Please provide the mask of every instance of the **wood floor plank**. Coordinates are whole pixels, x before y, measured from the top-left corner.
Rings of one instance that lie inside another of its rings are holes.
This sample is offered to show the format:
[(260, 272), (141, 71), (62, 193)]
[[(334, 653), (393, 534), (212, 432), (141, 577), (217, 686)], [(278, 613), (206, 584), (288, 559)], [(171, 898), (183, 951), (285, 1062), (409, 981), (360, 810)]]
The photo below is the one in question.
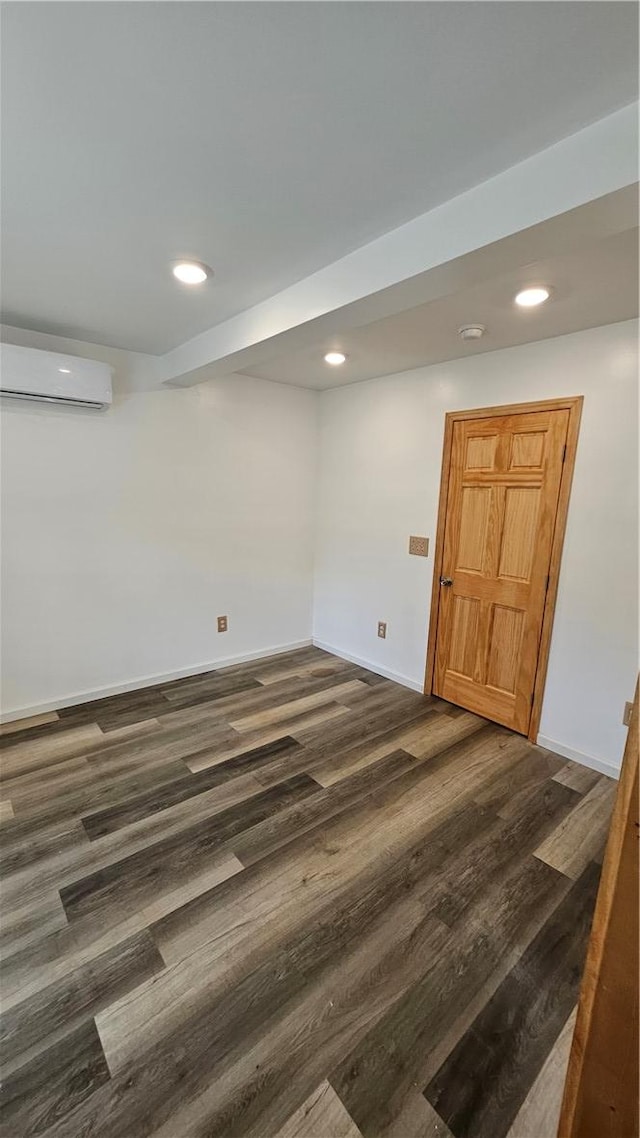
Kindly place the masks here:
[(311, 724), (301, 724), (297, 727), (290, 727), (289, 731), (300, 743), (314, 750), (320, 756), (328, 758), (339, 748), (345, 749), (358, 743), (374, 739), (384, 732), (399, 724), (408, 725), (413, 721), (431, 713), (430, 699), (404, 689), (398, 692), (383, 693), (376, 702), (375, 708), (366, 705), (360, 712), (349, 712), (348, 721), (334, 724), (330, 727)]
[(184, 761), (194, 755), (216, 754), (219, 748), (232, 745), (240, 739), (226, 721), (213, 721), (206, 715), (199, 715), (191, 722), (164, 727), (160, 733), (147, 733), (143, 736), (114, 741), (115, 732), (102, 736), (101, 744), (85, 752), (85, 756), (97, 773), (109, 778), (125, 771), (129, 772), (133, 769), (161, 767), (164, 763), (174, 763), (179, 760)]
[(263, 767), (272, 763), (274, 759), (280, 759), (285, 767), (290, 766), (294, 755), (304, 756), (303, 748), (291, 737), (285, 736), (269, 744), (238, 754), (233, 758), (197, 773), (191, 773), (161, 785), (152, 785), (150, 789), (139, 794), (129, 795), (115, 806), (84, 816), (81, 821), (89, 837), (94, 840), (148, 816), (163, 811), (176, 804), (199, 795), (244, 773), (259, 771)]
[(358, 770), (400, 748), (417, 758), (426, 759), (435, 756), (452, 745), (472, 735), (484, 725), (484, 721), (472, 715), (454, 721), (439, 714), (434, 708), (420, 718), (417, 725), (407, 728), (403, 722), (379, 735), (375, 740), (357, 744), (347, 749), (337, 748), (331, 758), (313, 756), (312, 764), (308, 768), (322, 785), (330, 786)]
[(282, 703), (277, 706), (240, 717), (232, 717), (229, 722), (233, 728), (241, 734), (256, 730), (294, 718), (316, 708), (362, 691), (370, 692), (367, 686), (356, 680), (336, 685), (310, 695)]
[(225, 810), (263, 792), (264, 788), (250, 775), (241, 775), (232, 780), (156, 814), (148, 816), (94, 842), (90, 842), (83, 827), (84, 845), (72, 846), (5, 878), (2, 891), (3, 911), (5, 917), (15, 908), (30, 904), (37, 905), (55, 889), (59, 890), (90, 874), (109, 867), (133, 854), (146, 850), (158, 842), (179, 834), (199, 822), (211, 818)]
[(89, 1099), (97, 1089), (109, 1083), (109, 1072), (94, 1023), (90, 1019), (67, 1038), (64, 1047), (55, 1045), (3, 1080), (0, 1092), (0, 1123), (7, 1138), (36, 1138), (67, 1119), (79, 1105)]
[(126, 725), (108, 729), (103, 731), (106, 737), (105, 741), (111, 743), (125, 739), (130, 739), (137, 736), (156, 733), (162, 729), (162, 725), (159, 718), (149, 718)]
[[(467, 913), (470, 923), (477, 919), (469, 908), (469, 898), (474, 896), (469, 867), (476, 865), (477, 896), (484, 896), (487, 912), (491, 912), (494, 891), (509, 881), (509, 867), (515, 864), (517, 844), (516, 833), (517, 819), (512, 819), (506, 832), (502, 821), (486, 830), (486, 838), (468, 844), (468, 857), (451, 859), (449, 889), (436, 888), (431, 898), (436, 911), (444, 915), (454, 927), (454, 917), (464, 921)], [(452, 1016), (440, 1040), (430, 1049), (424, 1064), (424, 1081), (432, 1079), (459, 1041), (500, 986), (522, 953), (522, 947), (517, 943), (504, 951), (475, 994), (457, 1014)], [(551, 792), (559, 813), (554, 817), (551, 810), (546, 816), (543, 805), (548, 789), (542, 785), (536, 794), (543, 796), (539, 808), (541, 829), (554, 827), (572, 799), (558, 800), (555, 791)], [(524, 845), (518, 854), (526, 855), (526, 849), (532, 849), (536, 841), (536, 831), (532, 819), (536, 805), (533, 801), (520, 817)], [(515, 839), (516, 847), (511, 847), (510, 856), (502, 857), (495, 841), (503, 836), (506, 850)]]
[(0, 734), (0, 753), (22, 742), (30, 742), (55, 736), (69, 730), (69, 724), (61, 721), (56, 713), (54, 718), (30, 727), (18, 728), (18, 724), (26, 721), (20, 721), (3, 725), (8, 728), (16, 726), (14, 731), (7, 730), (4, 734)]
[(32, 821), (22, 822), (20, 818), (14, 818), (12, 825), (7, 827), (0, 845), (0, 868), (6, 881), (11, 875), (61, 853), (86, 846), (88, 839), (80, 821), (73, 817), (44, 826), (40, 821), (34, 825)]
[[(3, 784), (13, 793), (14, 786), (21, 791), (21, 816), (43, 821), (65, 815), (81, 813), (87, 804), (101, 796), (108, 801), (115, 801), (120, 791), (124, 797), (135, 791), (135, 779), (141, 780), (140, 787), (188, 773), (181, 756), (210, 751), (237, 740), (238, 736), (226, 724), (223, 728), (219, 724), (211, 728), (194, 727), (183, 731), (155, 734), (115, 741), (101, 732), (97, 744), (94, 737), (90, 747), (83, 747), (81, 753), (70, 758), (58, 757), (35, 770), (16, 774)], [(45, 787), (49, 793), (43, 794)]]
[(489, 805), (506, 818), (513, 817), (521, 811), (521, 803), (526, 802), (527, 796), (560, 769), (561, 761), (534, 750), (523, 738), (521, 757), (516, 765), (505, 770), (502, 780), (493, 779), (491, 785), (479, 791), (478, 802)]
[[(547, 906), (557, 900), (564, 888), (560, 875), (532, 857), (523, 862), (500, 889), (492, 894), (490, 910), (450, 932), (450, 938), (424, 977), (409, 990), (327, 1077), (366, 1138), (373, 1135), (400, 1114), (409, 1088), (419, 1082), (429, 1053), (450, 1024), (490, 975), (507, 946), (511, 949), (545, 918)], [(435, 1101), (429, 1096), (436, 1110), (448, 1122)]]
[[(248, 687), (235, 693), (231, 690), (220, 698), (220, 706), (232, 707), (245, 701), (250, 709), (254, 700), (260, 698), (260, 690), (266, 685), (262, 675), (267, 674), (274, 691), (280, 697), (286, 697), (287, 692), (291, 692), (291, 698), (300, 693), (304, 695), (344, 682), (344, 675), (335, 668), (325, 669), (325, 675), (316, 675), (311, 671), (293, 667), (282, 672), (282, 668), (275, 672), (272, 662), (266, 659), (259, 675), (255, 670), (255, 664), (249, 666), (250, 670), (237, 673), (218, 672), (202, 677), (193, 677), (191, 681), (185, 681), (179, 686), (172, 685), (165, 689), (167, 697), (174, 703), (183, 696), (204, 695), (218, 684), (222, 676), (229, 689), (245, 682), (245, 676), (259, 687), (252, 690)], [(267, 701), (263, 700), (262, 706), (267, 706)], [(267, 694), (262, 690), (263, 697)]]
[(188, 757), (186, 761), (189, 769), (196, 773), (218, 763), (225, 762), (243, 753), (248, 749), (253, 749), (275, 741), (286, 735), (291, 735), (300, 743), (299, 732), (308, 729), (315, 729), (319, 727), (327, 731), (330, 720), (342, 720), (350, 714), (348, 709), (338, 704), (326, 704), (321, 707), (289, 718), (266, 728), (259, 729), (254, 732), (247, 732), (243, 737), (237, 736), (238, 742), (231, 745)]
[(166, 701), (161, 691), (155, 686), (117, 694), (81, 704), (77, 704), (60, 710), (59, 714), (61, 722), (76, 725), (88, 723), (97, 723), (103, 731), (124, 727), (155, 717), (165, 709)]
[(23, 718), (0, 724), (0, 736), (4, 736), (10, 734), (14, 734), (17, 732), (28, 731), (36, 727), (56, 722), (59, 718), (57, 711), (43, 713), (28, 717)]
[(600, 782), (603, 776), (599, 772), (573, 762), (567, 762), (553, 777), (559, 782), (575, 790), (582, 795), (588, 793), (596, 784)]
[[(473, 734), (482, 727), (487, 725), (487, 721), (464, 711), (461, 715), (453, 717), (437, 714), (418, 718), (414, 725), (403, 731), (402, 738), (402, 747), (417, 758), (429, 758), (438, 754), (454, 741), (461, 740)], [(438, 714), (437, 701), (433, 701), (433, 711)]]
[(366, 704), (371, 708), (378, 708), (382, 696), (386, 695), (392, 703), (398, 694), (392, 682), (381, 678), (381, 683), (374, 686), (362, 679), (353, 681), (350, 685), (344, 684), (344, 689), (335, 697), (338, 701), (353, 710), (362, 710)]
[(360, 1132), (328, 1082), (324, 1080), (312, 1093), (278, 1132), (275, 1138), (362, 1138)]
[[(375, 804), (377, 795), (382, 794), (386, 806), (394, 792), (392, 784), (396, 784), (398, 794), (405, 794), (419, 784), (423, 791), (429, 787), (424, 778), (434, 781), (435, 771), (423, 769), (426, 760), (432, 757), (427, 748), (424, 759), (418, 759), (402, 750), (397, 750), (366, 764), (362, 763), (342, 779), (305, 800), (295, 804), (243, 833), (233, 845), (234, 851), (245, 865), (250, 865), (287, 842), (341, 814), (345, 810), (352, 810), (361, 799), (370, 798)], [(455, 763), (461, 757), (465, 767), (474, 749), (463, 746), (469, 736), (464, 732), (461, 746), (457, 746), (458, 733), (454, 730), (448, 735), (452, 745), (441, 753), (442, 761)], [(316, 772), (312, 760), (304, 765), (315, 779)], [(569, 791), (557, 795), (563, 802), (574, 798)]]
[(134, 935), (86, 963), (62, 979), (0, 1014), (0, 1057), (6, 1074), (8, 1064), (15, 1068), (21, 1054), (62, 1029), (68, 1034), (69, 1025), (74, 1026), (76, 1020), (89, 1018), (107, 1004), (130, 990), (149, 977), (163, 970), (164, 963), (149, 933), (145, 931)]
[(46, 782), (48, 792), (54, 793), (59, 789), (64, 793), (85, 781), (93, 780), (93, 772), (85, 757), (79, 756), (73, 758), (62, 760), (48, 766), (45, 771), (41, 770), (30, 771), (3, 781), (3, 791), (18, 804), (24, 803), (28, 806), (30, 801), (35, 798), (39, 790), (41, 795), (43, 782)]
[[(571, 809), (575, 801), (575, 793), (549, 779), (528, 794), (527, 809), (508, 821), (499, 817), (483, 838), (481, 860), (465, 859), (457, 867), (455, 889), (445, 886), (432, 895), (431, 902), (439, 919), (452, 927), (465, 916), (483, 890), (487, 891), (504, 880), (509, 867), (515, 859), (533, 851), (542, 836), (555, 828)], [(497, 782), (501, 790), (502, 780), (498, 777)]]
[[(318, 676), (312, 673), (302, 676), (294, 675), (287, 678), (275, 680), (267, 687), (261, 683), (257, 687), (239, 693), (218, 698), (210, 702), (203, 701), (191, 706), (187, 706), (174, 710), (175, 702), (168, 704), (169, 710), (162, 715), (160, 722), (166, 728), (202, 721), (225, 722), (237, 715), (242, 716), (271, 708), (279, 704), (328, 690), (345, 682), (345, 672)], [(355, 675), (349, 672), (349, 679), (357, 678), (362, 680), (362, 675)]]
[(598, 783), (580, 800), (558, 827), (535, 851), (537, 857), (576, 881), (590, 862), (600, 856), (605, 842), (616, 789), (615, 781), (602, 776)]
[[(219, 673), (201, 685), (196, 684), (173, 691), (165, 689), (163, 697), (172, 707), (194, 706), (201, 702), (210, 703), (231, 695), (235, 695), (254, 689), (259, 689), (260, 685), (258, 681), (251, 677), (240, 677), (224, 676)], [(165, 704), (160, 714), (167, 709)]]
[[(81, 815), (88, 805), (103, 803), (105, 807), (133, 796), (147, 788), (185, 776), (189, 772), (182, 760), (168, 761), (157, 766), (133, 765), (131, 769), (110, 770), (107, 774), (91, 767), (85, 756), (48, 769), (45, 778), (41, 774), (39, 783), (28, 776), (10, 782), (11, 792), (21, 821), (44, 825), (47, 821), (73, 815)], [(43, 797), (42, 786), (46, 785), (47, 793)]]
[(14, 809), (11, 801), (7, 796), (0, 801), (0, 824), (14, 818)]
[(0, 951), (3, 961), (2, 978), (3, 1000), (6, 994), (6, 985), (7, 958), (19, 952), (24, 960), (24, 953), (28, 946), (52, 933), (69, 926), (58, 892), (52, 888), (41, 897), (37, 903), (30, 901), (24, 905), (3, 906), (2, 919), (0, 923)]
[(331, 659), (327, 662), (320, 662), (314, 661), (304, 664), (290, 664), (278, 667), (264, 668), (256, 667), (253, 673), (260, 683), (268, 686), (293, 677), (306, 677), (310, 676), (320, 678), (334, 677), (344, 673), (355, 674), (359, 671), (358, 667), (336, 657)]
[[(400, 1113), (389, 1125), (378, 1131), (376, 1138), (454, 1138), (449, 1129), (425, 1097), (415, 1088), (408, 1091)], [(544, 1138), (542, 1133), (530, 1138)], [(550, 1132), (545, 1138), (554, 1138)]]
[(503, 1138), (507, 1133), (576, 1002), (599, 876), (599, 867), (591, 864), (583, 873), (559, 904), (510, 973), (442, 1067), (425, 1089), (425, 1095), (458, 1138)]
[(234, 851), (245, 866), (251, 865), (279, 847), (350, 809), (361, 800), (369, 796), (378, 788), (387, 786), (396, 779), (418, 768), (420, 762), (402, 751), (394, 751), (389, 755), (372, 763), (348, 776), (332, 788), (320, 788), (313, 796), (291, 806), (243, 832), (233, 844)]
[(194, 873), (206, 868), (212, 857), (231, 837), (294, 801), (313, 793), (319, 788), (309, 776), (299, 775), (195, 825), (74, 882), (60, 890), (60, 897), (70, 921), (88, 913), (108, 912), (110, 908), (134, 908), (147, 904), (164, 889), (169, 892), (177, 888)]
[(555, 1136), (557, 1133), (565, 1080), (576, 1017), (576, 1009), (574, 1009), (549, 1053), (539, 1074), (529, 1091), (508, 1133), (508, 1138), (539, 1138), (543, 1135)]
[(132, 913), (126, 910), (112, 914), (113, 920), (107, 924), (88, 917), (80, 919), (32, 940), (23, 952), (13, 952), (3, 965), (3, 1006), (7, 1009), (23, 1002), (52, 984), (61, 981), (77, 969), (90, 962), (102, 953), (109, 951), (128, 938), (146, 930), (205, 891), (243, 871), (241, 863), (230, 854), (211, 861), (207, 868), (177, 889), (153, 898), (150, 903)]
[(4, 781), (30, 771), (44, 768), (57, 758), (67, 759), (72, 758), (104, 739), (103, 733), (95, 722), (84, 725), (70, 728), (51, 735), (46, 735), (36, 740), (30, 739), (18, 742), (12, 742), (3, 750), (0, 762), (0, 778)]
[(238, 676), (224, 675), (218, 671), (203, 677), (196, 677), (191, 682), (187, 681), (176, 687), (169, 685), (163, 689), (164, 698), (171, 703), (179, 704), (192, 698), (196, 703), (203, 694), (208, 699), (213, 700), (227, 696), (239, 694), (259, 687), (259, 681), (252, 676)]

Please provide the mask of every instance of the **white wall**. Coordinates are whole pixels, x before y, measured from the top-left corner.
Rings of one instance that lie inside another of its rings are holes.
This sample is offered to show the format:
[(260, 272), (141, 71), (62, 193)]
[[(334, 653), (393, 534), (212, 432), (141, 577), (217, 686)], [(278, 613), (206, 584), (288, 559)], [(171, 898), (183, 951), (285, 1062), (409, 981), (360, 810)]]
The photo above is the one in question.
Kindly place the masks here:
[[(585, 400), (541, 727), (546, 744), (598, 764), (618, 766), (625, 736), (620, 720), (624, 701), (632, 697), (637, 667), (637, 322), (628, 322), (317, 394), (242, 376), (216, 380), (190, 389), (132, 391), (136, 360), (120, 362), (117, 403), (105, 414), (7, 402), (2, 412), (2, 714), (51, 706), (112, 687), (135, 686), (151, 677), (187, 671), (305, 641), (311, 636), (313, 517), (317, 513), (314, 639), (422, 689), (433, 561), (407, 556), (409, 533), (434, 535), (445, 410), (583, 393)], [(214, 618), (228, 613), (231, 631), (218, 636)], [(376, 620), (388, 620), (388, 640), (376, 638)], [(320, 407), (321, 454), (316, 449), (317, 403)], [(41, 335), (33, 346), (61, 348)]]
[[(103, 413), (3, 401), (2, 413), (2, 713), (59, 705), (81, 694), (138, 683), (148, 677), (207, 667), (222, 659), (263, 652), (311, 638), (314, 482), (316, 474), (316, 394), (236, 375), (187, 390), (159, 390), (120, 395), (112, 409)], [(216, 616), (229, 614), (229, 633), (216, 633)]]
[[(585, 397), (540, 732), (540, 742), (610, 770), (619, 766), (626, 733), (621, 723), (624, 701), (632, 699), (638, 664), (638, 494), (637, 321), (633, 321), (430, 367), (323, 393), (320, 402), (320, 481), (318, 493), (314, 639), (422, 689), (433, 561), (407, 555), (409, 533), (435, 535), (445, 411), (579, 394)], [(376, 621), (388, 621), (388, 640), (377, 639)]]

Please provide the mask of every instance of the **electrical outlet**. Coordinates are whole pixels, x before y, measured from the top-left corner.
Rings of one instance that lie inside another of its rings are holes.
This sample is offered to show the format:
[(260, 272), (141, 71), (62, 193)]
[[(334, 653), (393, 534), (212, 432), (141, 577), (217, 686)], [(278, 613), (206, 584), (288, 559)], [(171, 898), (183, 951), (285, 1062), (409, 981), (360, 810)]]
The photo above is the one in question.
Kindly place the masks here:
[(225, 615), (217, 617), (217, 629), (218, 633), (228, 632), (228, 617)]
[(387, 623), (383, 621), (379, 621), (377, 627), (377, 634), (379, 638), (385, 639), (387, 634)]
[(424, 537), (412, 535), (409, 539), (409, 554), (422, 557), (428, 557), (429, 541), (428, 537)]
[(625, 702), (624, 712), (623, 717), (623, 725), (630, 726), (631, 718), (633, 707), (633, 702)]

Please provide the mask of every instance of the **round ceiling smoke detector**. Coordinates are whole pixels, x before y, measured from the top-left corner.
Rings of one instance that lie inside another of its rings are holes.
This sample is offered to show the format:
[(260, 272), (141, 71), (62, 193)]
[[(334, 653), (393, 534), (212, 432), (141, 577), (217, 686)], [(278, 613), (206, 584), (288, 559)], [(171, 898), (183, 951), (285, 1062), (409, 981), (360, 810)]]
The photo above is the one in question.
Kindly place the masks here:
[(481, 339), (485, 333), (486, 327), (481, 324), (470, 324), (462, 326), (458, 329), (458, 334), (463, 341), (472, 341)]

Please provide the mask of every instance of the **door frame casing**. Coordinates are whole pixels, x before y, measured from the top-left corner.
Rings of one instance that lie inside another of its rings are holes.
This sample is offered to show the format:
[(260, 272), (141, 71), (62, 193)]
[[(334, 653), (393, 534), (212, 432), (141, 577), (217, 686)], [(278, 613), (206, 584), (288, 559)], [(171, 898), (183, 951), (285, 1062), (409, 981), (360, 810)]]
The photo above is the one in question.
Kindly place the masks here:
[(439, 582), (442, 570), (454, 423), (461, 421), (566, 409), (569, 413), (565, 453), (559, 491), (549, 566), (549, 582), (546, 595), (539, 646), (530, 719), (527, 738), (535, 744), (539, 728), (559, 579), (560, 568), (584, 396), (574, 396), (565, 398), (449, 412), (445, 414), (443, 452), (434, 557), (433, 577), (424, 690), (425, 695), (432, 694), (435, 670), (436, 649), (441, 588)]

